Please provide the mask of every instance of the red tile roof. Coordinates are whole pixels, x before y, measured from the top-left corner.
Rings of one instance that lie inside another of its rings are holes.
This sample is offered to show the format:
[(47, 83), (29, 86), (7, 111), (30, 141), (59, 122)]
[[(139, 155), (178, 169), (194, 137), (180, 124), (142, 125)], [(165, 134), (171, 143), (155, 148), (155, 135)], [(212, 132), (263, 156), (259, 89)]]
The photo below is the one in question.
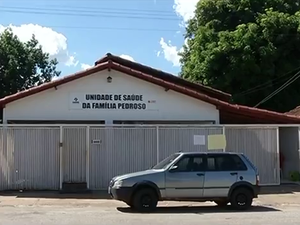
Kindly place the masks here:
[[(89, 69), (41, 85), (0, 99), (0, 106), (5, 107), (6, 104), (31, 95), (50, 89), (95, 73), (107, 69), (112, 69), (118, 71), (163, 87), (209, 103), (215, 105), (221, 112), (229, 114), (239, 114), (262, 119), (271, 120), (278, 123), (300, 123), (300, 117), (298, 117), (281, 113), (239, 105), (231, 104), (223, 99), (230, 95), (202, 85), (192, 83), (182, 79), (170, 77), (172, 75), (162, 72), (162, 76), (159, 76), (158, 70), (125, 60), (107, 53), (107, 56), (95, 63), (95, 66)], [(153, 75), (151, 71), (155, 71)]]
[(285, 114), (297, 116), (300, 116), (300, 106), (297, 106), (297, 107), (285, 113)]
[(112, 61), (119, 64), (137, 71), (139, 71), (146, 74), (150, 74), (155, 77), (180, 85), (184, 86), (184, 87), (198, 91), (200, 91), (203, 93), (221, 100), (228, 102), (231, 100), (231, 94), (223, 92), (219, 90), (203, 85), (199, 83), (195, 83), (184, 79), (169, 73), (150, 67), (139, 63), (124, 59), (118, 56), (107, 53), (105, 57), (102, 58), (95, 62), (95, 65), (97, 65), (105, 62)]
[(220, 110), (220, 123), (223, 124), (300, 124), (300, 117), (295, 116), (282, 113), (275, 112), (262, 109), (254, 108), (241, 105), (235, 105), (231, 104), (231, 107), (223, 107), (219, 108)]

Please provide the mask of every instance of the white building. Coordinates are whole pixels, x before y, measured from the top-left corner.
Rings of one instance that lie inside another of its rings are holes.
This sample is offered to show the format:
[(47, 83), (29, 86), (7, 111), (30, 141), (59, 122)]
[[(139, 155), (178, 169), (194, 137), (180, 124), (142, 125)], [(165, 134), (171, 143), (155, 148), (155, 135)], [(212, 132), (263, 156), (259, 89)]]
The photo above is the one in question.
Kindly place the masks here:
[(0, 99), (0, 105), (3, 109), (3, 123), (71, 123), (75, 124), (82, 123), (103, 123), (107, 124), (130, 123), (156, 124), (167, 123), (217, 124), (224, 123), (298, 123), (299, 119), (295, 117), (283, 114), (241, 106), (233, 105), (229, 103), (231, 95), (202, 85), (189, 82), (185, 80), (158, 70), (108, 54), (104, 58), (96, 62), (94, 67), (31, 89)]
[[(0, 129), (0, 164), (0, 190), (25, 188), (30, 189), (62, 189), (65, 184), (76, 184), (92, 190), (106, 188), (110, 179), (116, 175), (148, 168), (175, 151), (208, 151), (208, 135), (226, 135), (227, 147), (212, 150), (242, 152), (248, 155), (260, 170), (262, 184), (276, 184), (280, 181), (279, 170), (279, 149), (293, 151), (285, 156), (290, 163), (286, 173), (299, 167), (299, 156), (296, 162), (299, 147), (298, 127), (279, 130), (277, 125), (261, 125), (265, 124), (300, 124), (300, 117), (237, 105), (230, 103), (231, 95), (199, 84), (195, 84), (175, 76), (107, 53), (105, 57), (96, 62), (93, 68), (0, 99), (0, 106), (3, 110), (3, 123)], [(262, 124), (255, 127), (246, 124)], [(296, 143), (288, 148), (288, 143)], [(134, 124), (129, 127), (122, 124)], [(283, 138), (279, 139), (280, 131)], [(227, 124), (242, 124), (236, 126)]]

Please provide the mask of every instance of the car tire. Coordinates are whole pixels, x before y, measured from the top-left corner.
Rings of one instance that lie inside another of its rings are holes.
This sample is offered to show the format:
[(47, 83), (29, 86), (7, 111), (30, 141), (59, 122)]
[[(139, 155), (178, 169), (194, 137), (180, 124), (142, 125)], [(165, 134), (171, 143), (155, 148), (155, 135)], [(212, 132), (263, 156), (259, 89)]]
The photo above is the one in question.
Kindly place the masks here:
[(234, 190), (231, 196), (230, 202), (232, 207), (235, 209), (240, 210), (246, 210), (251, 207), (253, 200), (253, 195), (251, 191), (249, 189), (245, 188), (239, 188), (235, 190)]
[(219, 207), (226, 207), (227, 206), (229, 202), (225, 200), (217, 200), (219, 201), (214, 201), (217, 205)]
[(137, 191), (134, 195), (132, 201), (133, 208), (140, 212), (150, 212), (155, 210), (158, 202), (158, 198), (156, 194), (152, 189), (148, 188), (144, 189), (142, 189)]

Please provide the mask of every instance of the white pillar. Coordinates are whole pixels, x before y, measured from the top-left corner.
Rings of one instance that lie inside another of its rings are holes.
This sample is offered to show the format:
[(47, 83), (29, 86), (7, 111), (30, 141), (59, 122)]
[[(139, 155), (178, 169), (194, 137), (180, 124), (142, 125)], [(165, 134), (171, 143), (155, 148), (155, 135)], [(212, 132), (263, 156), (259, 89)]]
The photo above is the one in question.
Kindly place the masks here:
[(59, 142), (61, 143), (59, 143), (60, 159), (60, 190), (62, 189), (63, 179), (63, 126), (60, 126), (60, 137)]
[(90, 172), (89, 170), (90, 148), (90, 126), (87, 126), (86, 129), (86, 175), (87, 189), (90, 189), (90, 181), (89, 176)]

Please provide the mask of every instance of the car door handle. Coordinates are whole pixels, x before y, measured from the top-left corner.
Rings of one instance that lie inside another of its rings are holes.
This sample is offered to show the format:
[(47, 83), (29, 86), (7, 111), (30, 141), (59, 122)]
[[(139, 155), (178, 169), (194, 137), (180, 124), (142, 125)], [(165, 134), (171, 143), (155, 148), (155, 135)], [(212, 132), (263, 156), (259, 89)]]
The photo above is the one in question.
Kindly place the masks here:
[(197, 176), (204, 176), (204, 174), (202, 173), (197, 173)]
[(233, 176), (238, 175), (238, 173), (236, 172), (231, 172), (230, 174)]

